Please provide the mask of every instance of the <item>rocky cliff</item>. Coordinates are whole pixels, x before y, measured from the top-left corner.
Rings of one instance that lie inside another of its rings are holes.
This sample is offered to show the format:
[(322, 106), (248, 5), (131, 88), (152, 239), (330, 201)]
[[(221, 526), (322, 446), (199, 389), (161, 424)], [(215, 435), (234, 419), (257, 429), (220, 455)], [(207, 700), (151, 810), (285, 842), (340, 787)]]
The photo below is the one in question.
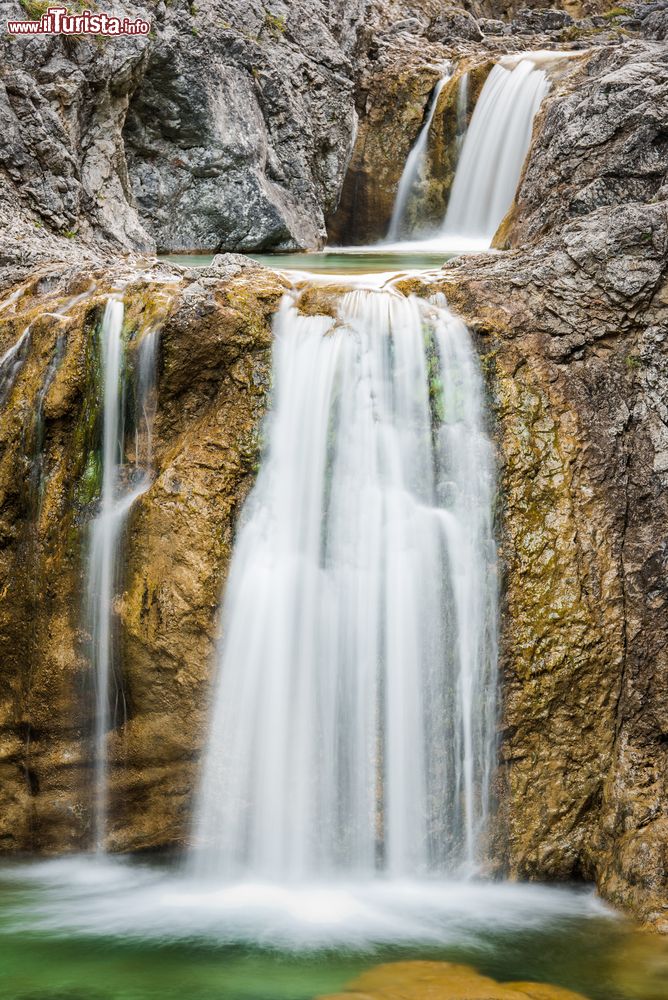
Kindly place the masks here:
[[(161, 2), (115, 4), (116, 13), (147, 17), (153, 26), (149, 37), (113, 38), (39, 36), (2, 39), (0, 106), (4, 260), (16, 259), (15, 242), (20, 233), (28, 241), (21, 254), (27, 265), (46, 256), (69, 256), (65, 241), (76, 238), (113, 253), (123, 249), (283, 249), (323, 245), (325, 237), (324, 214), (335, 207), (352, 147), (356, 123), (350, 58), (364, 6), (361, 1), (332, 6), (325, 3), (264, 3), (215, 0)], [(1, 22), (40, 13), (40, 5), (1, 0)]]
[(668, 869), (668, 745), (666, 530), (668, 519), (668, 460), (665, 400), (668, 387), (668, 133), (668, 79), (661, 47), (635, 45), (594, 55), (570, 82), (567, 94), (547, 99), (505, 238), (514, 249), (497, 257), (474, 258), (446, 267), (438, 286), (477, 333), (492, 395), (501, 457), (501, 510), (504, 568), (502, 781), (498, 795), (505, 820), (497, 833), (507, 868), (519, 877), (595, 878), (606, 895), (667, 929)]
[[(0, 839), (4, 851), (56, 851), (86, 847), (91, 843), (93, 698), (83, 591), (90, 527), (99, 505), (100, 482), (94, 473), (101, 435), (99, 339), (103, 308), (110, 292), (121, 287), (126, 306), (124, 336), (128, 341), (156, 327), (160, 330), (159, 406), (153, 431), (152, 486), (135, 504), (122, 541), (122, 585), (113, 613), (123, 667), (124, 716), (109, 737), (111, 842), (115, 849), (173, 846), (187, 835), (187, 809), (205, 729), (208, 684), (220, 594), (238, 510), (256, 471), (259, 451), (258, 427), (270, 378), (270, 319), (285, 284), (274, 272), (232, 265), (186, 278), (163, 269), (101, 271), (49, 273), (31, 282), (3, 312), (1, 350), (28, 330), (29, 342), (12, 367), (4, 366), (0, 472), (2, 499), (0, 560), (3, 682), (0, 712), (2, 821)], [(129, 425), (126, 444), (131, 452), (133, 428)]]
[[(85, 262), (126, 251), (279, 250), (322, 247), (329, 231), (330, 241), (371, 239), (384, 234), (403, 163), (420, 127), (428, 94), (445, 69), (467, 57), (477, 66), (494, 54), (555, 46), (577, 49), (619, 43), (633, 33), (665, 39), (665, 17), (661, 2), (612, 8), (604, 16), (596, 15), (604, 0), (568, 4), (568, 10), (544, 10), (541, 0), (520, 8), (493, 0), (466, 0), (465, 9), (433, 0), (349, 0), (344, 4), (249, 0), (150, 0), (141, 4), (124, 0), (114, 6), (115, 13), (148, 18), (152, 27), (148, 37), (0, 36), (0, 265), (10, 279), (49, 259)], [(0, 21), (39, 16), (46, 5), (40, 0), (0, 0)]]

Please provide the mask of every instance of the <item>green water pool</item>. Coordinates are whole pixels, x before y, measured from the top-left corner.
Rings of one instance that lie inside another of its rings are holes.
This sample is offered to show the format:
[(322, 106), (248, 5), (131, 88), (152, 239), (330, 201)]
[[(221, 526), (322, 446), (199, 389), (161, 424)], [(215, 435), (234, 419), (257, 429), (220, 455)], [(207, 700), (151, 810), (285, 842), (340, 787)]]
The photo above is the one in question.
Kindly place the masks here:
[[(336, 932), (330, 944), (299, 946), (299, 933), (290, 940), (295, 914), (287, 895), (283, 922), (280, 904), (268, 924), (266, 907), (235, 910), (221, 920), (216, 893), (184, 894), (172, 874), (125, 866), (119, 878), (106, 868), (99, 877), (94, 869), (54, 862), (55, 878), (48, 864), (32, 868), (20, 865), (0, 870), (0, 997), (4, 1000), (304, 1000), (341, 990), (362, 972), (382, 962), (412, 959), (461, 961), (501, 981), (532, 980), (560, 985), (595, 1000), (668, 1000), (668, 955), (657, 939), (638, 932), (596, 903), (591, 895), (544, 889), (473, 889), (474, 905), (451, 906), (436, 919), (432, 900), (425, 896), (425, 912), (444, 941), (381, 942), (363, 944), (371, 911), (366, 902), (351, 911), (343, 946), (336, 946)], [(325, 910), (302, 912), (300, 918), (319, 921), (329, 934), (334, 926)], [(277, 944), (271, 929), (283, 926), (288, 929), (287, 944)], [(237, 943), (229, 940), (235, 923), (244, 924)], [(350, 935), (359, 926), (361, 947), (351, 946)], [(460, 885), (464, 905), (468, 890)]]
[[(251, 258), (259, 263), (276, 269), (304, 271), (316, 274), (374, 274), (437, 269), (457, 254), (449, 251), (386, 251), (378, 249), (340, 252), (334, 250), (316, 253), (250, 254)], [(213, 255), (199, 254), (169, 254), (161, 256), (161, 260), (188, 267), (207, 266), (213, 259)]]

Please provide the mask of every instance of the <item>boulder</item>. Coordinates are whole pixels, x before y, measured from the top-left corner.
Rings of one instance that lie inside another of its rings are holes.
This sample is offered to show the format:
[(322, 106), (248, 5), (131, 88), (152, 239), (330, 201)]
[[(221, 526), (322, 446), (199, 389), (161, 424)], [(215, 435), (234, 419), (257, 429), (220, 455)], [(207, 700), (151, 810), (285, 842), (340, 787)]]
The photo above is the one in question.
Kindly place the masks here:
[(453, 8), (445, 11), (430, 22), (427, 32), (427, 37), (432, 41), (447, 43), (459, 40), (478, 41), (482, 40), (482, 32), (475, 18), (465, 10), (457, 8)]

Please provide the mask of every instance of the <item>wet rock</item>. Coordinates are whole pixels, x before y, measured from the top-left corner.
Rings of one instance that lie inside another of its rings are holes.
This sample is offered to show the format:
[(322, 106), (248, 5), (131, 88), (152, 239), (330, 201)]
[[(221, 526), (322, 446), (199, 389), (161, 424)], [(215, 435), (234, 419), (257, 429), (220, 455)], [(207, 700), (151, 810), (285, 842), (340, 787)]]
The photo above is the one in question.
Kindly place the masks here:
[[(4, 671), (0, 709), (0, 848), (5, 852), (33, 850), (49, 853), (85, 848), (91, 844), (92, 767), (90, 749), (92, 689), (82, 609), (87, 531), (96, 503), (80, 490), (97, 424), (95, 364), (98, 327), (108, 292), (114, 282), (125, 283), (127, 332), (157, 327), (161, 330), (159, 405), (154, 428), (154, 481), (133, 509), (127, 528), (123, 583), (113, 609), (120, 636), (127, 721), (109, 733), (111, 846), (119, 851), (179, 844), (187, 834), (190, 801), (204, 734), (217, 605), (230, 554), (236, 516), (255, 476), (260, 442), (259, 427), (270, 383), (270, 321), (286, 283), (274, 272), (225, 255), (213, 269), (215, 280), (171, 272), (168, 265), (133, 273), (125, 269), (44, 273), (0, 314), (0, 354), (31, 324), (30, 348), (0, 416), (0, 595), (0, 649)], [(73, 295), (90, 292), (70, 313), (62, 313)], [(59, 336), (64, 338), (55, 369), (51, 369)], [(43, 419), (41, 438), (35, 437), (39, 412)]]
[(663, 401), (668, 390), (668, 300), (666, 296), (668, 231), (666, 203), (603, 207), (525, 247), (496, 258), (470, 258), (445, 269), (441, 290), (477, 333), (496, 414), (505, 527), (502, 554), (506, 579), (502, 627), (503, 710), (501, 815), (496, 845), (505, 870), (519, 877), (544, 879), (595, 878), (603, 895), (659, 928), (668, 898), (664, 845), (668, 842), (666, 718), (668, 662), (668, 595), (662, 525), (668, 517), (666, 412)]
[(364, 973), (346, 987), (345, 992), (321, 998), (319, 1000), (437, 1000), (533, 1000), (587, 1000), (581, 995), (560, 987), (539, 983), (502, 983), (481, 974), (469, 966), (445, 962), (409, 961), (379, 965)]
[[(428, 106), (439, 78), (434, 72), (433, 65), (437, 50), (427, 66), (423, 54), (417, 54), (406, 72), (405, 65), (409, 58), (403, 53), (372, 69), (365, 81), (367, 100), (337, 211), (328, 220), (329, 242), (344, 244), (370, 244), (387, 236), (399, 183), (406, 159), (421, 129)], [(459, 81), (464, 70), (470, 74), (465, 118), (469, 121), (478, 96), (493, 63), (486, 57), (473, 58), (460, 62), (457, 71), (441, 91), (428, 138), (427, 161), (420, 180), (407, 208), (406, 222), (415, 231), (438, 228), (444, 217), (459, 150), (457, 135), (457, 96)]]

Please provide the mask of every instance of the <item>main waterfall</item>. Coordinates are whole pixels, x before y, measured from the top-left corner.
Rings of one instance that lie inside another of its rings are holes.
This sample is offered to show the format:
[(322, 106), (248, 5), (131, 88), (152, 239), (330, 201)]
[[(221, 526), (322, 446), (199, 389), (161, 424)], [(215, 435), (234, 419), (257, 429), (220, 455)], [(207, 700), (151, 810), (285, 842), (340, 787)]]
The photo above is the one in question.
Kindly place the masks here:
[(336, 876), (366, 877), (382, 872), (393, 877), (474, 870), (487, 815), (495, 737), (496, 587), (492, 511), (494, 472), (492, 448), (485, 432), (481, 378), (467, 330), (440, 302), (429, 302), (387, 291), (355, 290), (339, 297), (335, 318), (302, 315), (288, 297), (275, 318), (275, 394), (267, 427), (268, 451), (242, 517), (225, 596), (218, 681), (198, 803), (192, 865), (198, 874), (217, 879), (293, 880)]

